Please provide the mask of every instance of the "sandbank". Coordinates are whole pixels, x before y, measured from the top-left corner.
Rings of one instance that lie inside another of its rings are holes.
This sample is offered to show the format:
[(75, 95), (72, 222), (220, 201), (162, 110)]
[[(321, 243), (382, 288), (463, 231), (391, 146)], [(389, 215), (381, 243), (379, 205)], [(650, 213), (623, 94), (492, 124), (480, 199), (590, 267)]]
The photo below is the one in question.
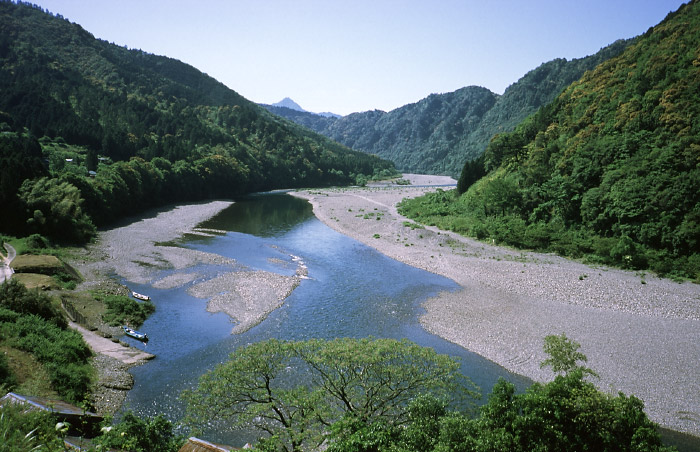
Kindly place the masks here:
[[(544, 382), (553, 379), (552, 371), (538, 367), (545, 358), (542, 348), (545, 335), (563, 333), (581, 344), (581, 351), (588, 356), (588, 365), (601, 375), (596, 383), (601, 390), (615, 394), (619, 391), (642, 399), (650, 418), (664, 427), (700, 436), (700, 286), (689, 282), (679, 283), (649, 275), (583, 264), (553, 255), (520, 251), (484, 243), (431, 227), (410, 228), (411, 221), (397, 213), (396, 205), (402, 198), (418, 196), (435, 188), (411, 186), (386, 186), (304, 190), (292, 194), (310, 201), (317, 217), (330, 227), (406, 264), (450, 278), (462, 287), (459, 291), (442, 294), (425, 302), (426, 313), (419, 319), (427, 330), (483, 356), (516, 373)], [(432, 175), (429, 180), (405, 175), (414, 185), (446, 183)]]
[[(141, 216), (124, 220), (121, 226), (99, 232), (96, 243), (88, 246), (81, 258), (74, 259), (71, 263), (85, 276), (86, 281), (81, 288), (102, 284), (107, 279), (115, 275), (130, 283), (149, 286), (160, 289), (186, 287), (189, 294), (207, 301), (207, 309), (211, 312), (225, 312), (235, 324), (232, 333), (242, 333), (260, 322), (272, 311), (280, 306), (305, 275), (306, 267), (292, 255), (285, 256), (280, 249), (280, 262), (296, 262), (297, 269), (293, 277), (265, 271), (252, 271), (234, 260), (217, 254), (198, 251), (177, 246), (176, 241), (187, 234), (209, 235), (226, 233), (223, 231), (197, 229), (198, 225), (232, 204), (228, 201), (213, 201), (204, 203), (180, 205), (151, 211)], [(199, 264), (214, 264), (224, 269), (208, 278), (192, 269)]]

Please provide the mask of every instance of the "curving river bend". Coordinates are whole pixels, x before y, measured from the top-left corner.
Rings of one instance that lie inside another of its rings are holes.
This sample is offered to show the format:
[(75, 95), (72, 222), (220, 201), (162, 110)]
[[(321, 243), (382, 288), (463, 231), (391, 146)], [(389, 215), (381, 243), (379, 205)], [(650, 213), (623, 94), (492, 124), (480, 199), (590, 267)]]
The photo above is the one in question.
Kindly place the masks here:
[[(231, 335), (232, 323), (225, 314), (211, 314), (206, 311), (206, 302), (185, 293), (188, 286), (164, 290), (130, 284), (133, 289), (150, 294), (158, 310), (141, 327), (151, 337), (148, 344), (130, 343), (158, 356), (154, 361), (132, 369), (136, 384), (129, 394), (124, 407), (142, 415), (163, 413), (176, 422), (183, 412), (178, 397), (180, 392), (195, 385), (200, 375), (227, 358), (236, 347), (269, 338), (300, 340), (311, 338), (368, 337), (406, 338), (424, 346), (430, 346), (438, 352), (460, 358), (463, 370), (487, 395), (499, 376), (513, 382), (521, 389), (530, 384), (528, 379), (508, 372), (494, 363), (425, 331), (418, 322), (422, 302), (438, 292), (458, 289), (451, 280), (397, 262), (364, 245), (334, 231), (315, 218), (309, 202), (283, 194), (264, 194), (243, 198), (200, 226), (227, 232), (213, 237), (184, 237), (178, 245), (225, 256), (251, 268), (292, 275), (296, 268), (292, 256), (299, 257), (308, 268), (308, 275), (286, 300), (283, 306), (269, 315), (263, 322), (242, 334)], [(208, 431), (206, 439), (237, 445), (256, 439), (243, 432), (234, 435)], [(194, 267), (201, 279), (210, 279), (223, 269), (212, 265)]]

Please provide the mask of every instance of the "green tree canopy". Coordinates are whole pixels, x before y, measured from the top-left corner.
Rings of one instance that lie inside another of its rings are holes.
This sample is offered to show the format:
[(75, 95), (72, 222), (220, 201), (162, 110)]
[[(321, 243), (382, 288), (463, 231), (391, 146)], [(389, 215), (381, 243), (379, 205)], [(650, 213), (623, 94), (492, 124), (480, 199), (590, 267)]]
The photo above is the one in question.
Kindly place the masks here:
[(376, 425), (398, 425), (408, 419), (410, 401), (423, 393), (460, 398), (473, 395), (474, 386), (460, 373), (458, 363), (453, 359), (404, 340), (343, 338), (332, 340), (312, 340), (297, 342), (269, 340), (242, 347), (232, 354), (228, 361), (201, 377), (198, 387), (183, 394), (188, 406), (188, 422), (197, 427), (214, 422), (220, 429), (251, 424), (269, 435), (266, 443), (291, 452), (321, 445), (330, 425), (343, 419), (351, 419), (348, 435), (360, 428)]
[(550, 452), (573, 451), (630, 452), (671, 452), (673, 448), (663, 446), (656, 425), (647, 418), (642, 401), (633, 396), (629, 397), (621, 393), (614, 395), (602, 392), (584, 378), (586, 373), (579, 363), (587, 360), (578, 350), (578, 344), (563, 335), (545, 338), (545, 350), (549, 357), (547, 363), (563, 372), (547, 384), (535, 383), (523, 393), (517, 393), (513, 384), (501, 379), (495, 385), (486, 403), (474, 417), (464, 412), (448, 410), (445, 401), (430, 395), (419, 396), (409, 404), (409, 416), (399, 425), (386, 422), (369, 425), (345, 418), (331, 427), (334, 435), (328, 445), (328, 452)]
[(91, 238), (96, 234), (96, 230), (91, 220), (82, 210), (81, 205), (83, 201), (80, 191), (72, 184), (54, 179), (43, 177), (39, 179), (25, 181), (20, 188), (19, 195), (27, 210), (27, 224), (31, 232), (49, 236), (66, 242), (83, 243)]
[(555, 373), (566, 374), (576, 371), (581, 371), (581, 373), (596, 376), (595, 372), (579, 364), (579, 362), (587, 362), (587, 356), (578, 351), (580, 344), (567, 338), (565, 334), (559, 335), (550, 335), (545, 338), (544, 351), (550, 356), (540, 364), (540, 368), (551, 367)]

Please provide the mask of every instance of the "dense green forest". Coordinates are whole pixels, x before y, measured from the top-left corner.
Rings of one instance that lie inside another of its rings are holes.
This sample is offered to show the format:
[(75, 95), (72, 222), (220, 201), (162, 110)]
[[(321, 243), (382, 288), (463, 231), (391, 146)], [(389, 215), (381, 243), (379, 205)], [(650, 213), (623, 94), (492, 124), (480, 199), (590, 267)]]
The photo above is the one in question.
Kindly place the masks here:
[[(457, 197), (444, 192), (404, 203), (404, 212), (417, 219), (477, 237), (492, 239), (515, 246), (548, 250), (575, 257), (588, 256), (597, 261), (633, 269), (650, 269), (661, 274), (700, 281), (700, 124), (697, 120), (700, 116), (700, 3), (694, 1), (684, 6), (640, 37), (620, 55), (601, 64), (570, 86), (552, 102), (517, 126), (515, 131), (495, 136), (484, 153), (483, 168), (466, 164), (461, 187), (465, 193)], [(489, 173), (479, 180), (481, 170)]]
[(279, 188), (355, 183), (355, 177), (394, 174), (393, 164), (362, 152), (354, 151), (270, 113), (191, 66), (172, 59), (114, 45), (97, 39), (78, 25), (30, 5), (1, 0), (0, 5), (0, 105), (0, 208), (3, 212), (3, 232), (36, 232), (79, 243), (94, 234), (94, 225), (104, 225), (124, 215), (165, 203), (234, 196), (241, 193)]
[(418, 102), (387, 112), (377, 110), (351, 114), (342, 118), (327, 117), (282, 107), (266, 106), (273, 113), (285, 117), (354, 149), (378, 155), (394, 162), (399, 171), (414, 173), (443, 174), (458, 177), (465, 161), (472, 161), (481, 156), (493, 135), (511, 130), (526, 117), (553, 100), (566, 87), (603, 61), (619, 54), (631, 42), (621, 40), (588, 57), (573, 60), (557, 59), (543, 64), (528, 73), (510, 87), (500, 96), (484, 88), (473, 86), (442, 94), (433, 94)]

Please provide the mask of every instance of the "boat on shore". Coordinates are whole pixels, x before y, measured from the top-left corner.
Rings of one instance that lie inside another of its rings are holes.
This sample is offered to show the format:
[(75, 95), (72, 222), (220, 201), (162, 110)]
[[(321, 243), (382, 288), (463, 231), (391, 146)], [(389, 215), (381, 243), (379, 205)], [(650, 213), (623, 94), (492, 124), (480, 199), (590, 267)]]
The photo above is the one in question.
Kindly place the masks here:
[(132, 292), (132, 296), (137, 299), (145, 301), (149, 301), (150, 299), (150, 297), (146, 295), (141, 294), (136, 292)]
[(149, 340), (147, 335), (146, 334), (133, 329), (127, 326), (121, 326), (124, 331), (125, 335), (129, 336), (133, 338), (141, 341), (146, 342)]

